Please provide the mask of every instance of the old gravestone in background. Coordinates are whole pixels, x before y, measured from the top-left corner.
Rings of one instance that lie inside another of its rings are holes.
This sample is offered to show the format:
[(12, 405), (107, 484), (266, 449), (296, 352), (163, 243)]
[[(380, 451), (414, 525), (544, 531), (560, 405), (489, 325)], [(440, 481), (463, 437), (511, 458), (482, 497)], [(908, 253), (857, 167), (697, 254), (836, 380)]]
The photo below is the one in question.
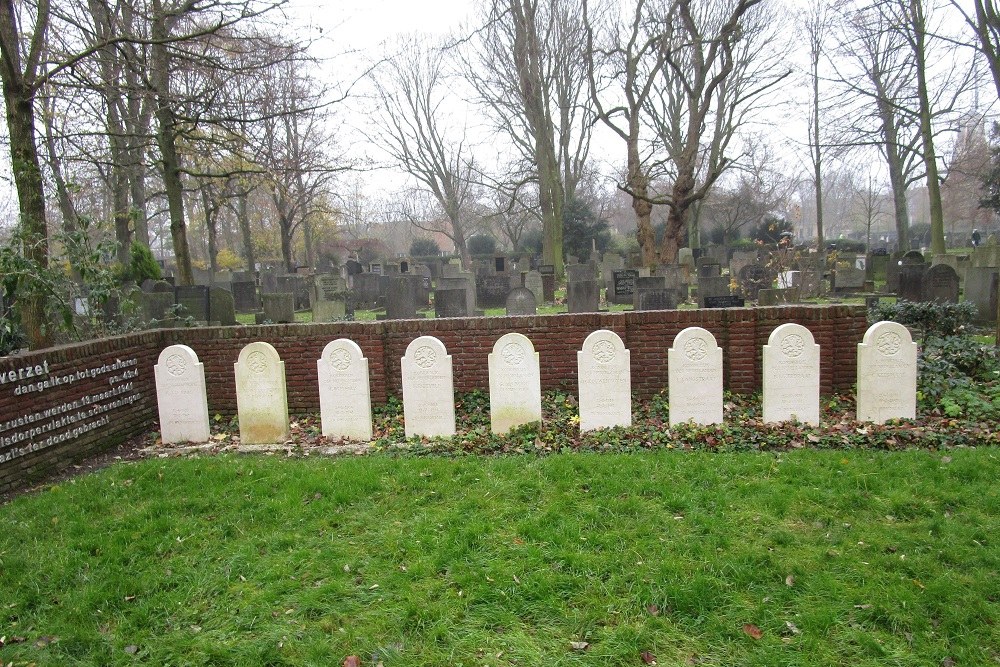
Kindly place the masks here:
[(763, 350), (763, 419), (765, 423), (789, 421), (796, 420), (805, 424), (819, 425), (820, 346), (815, 343), (812, 333), (806, 328), (797, 324), (790, 323), (781, 325), (773, 330)]
[(273, 323), (290, 323), (294, 322), (294, 295), (283, 293), (265, 293), (261, 295), (263, 315), (264, 320)]
[(323, 436), (365, 441), (372, 439), (372, 420), (368, 360), (364, 357), (361, 349), (354, 341), (347, 339), (338, 339), (327, 344), (317, 362), (322, 430)]
[(639, 277), (639, 271), (635, 269), (620, 269), (612, 272), (612, 289), (609, 294), (608, 301), (615, 304), (630, 304), (634, 302), (636, 282)]
[(518, 287), (511, 290), (506, 297), (505, 309), (508, 316), (514, 316), (537, 315), (537, 306), (534, 294), (528, 289), (524, 287)]
[(892, 419), (913, 419), (916, 415), (916, 368), (917, 346), (906, 327), (894, 322), (883, 321), (870, 326), (858, 346), (857, 361), (857, 420), (883, 423)]
[(602, 428), (631, 425), (631, 400), (630, 353), (617, 333), (609, 330), (597, 330), (588, 335), (584, 342), (582, 350), (578, 352), (578, 388), (581, 432)]
[(405, 434), (407, 438), (415, 436), (437, 437), (452, 437), (456, 432), (452, 364), (452, 359), (442, 342), (433, 336), (421, 336), (410, 342), (401, 361)]
[(488, 357), (490, 400), (491, 432), (498, 434), (507, 433), (510, 429), (526, 424), (541, 422), (542, 417), (541, 406), (539, 357), (530, 340), (520, 333), (508, 333), (498, 339)]
[(196, 353), (188, 346), (179, 344), (166, 347), (160, 354), (154, 369), (161, 439), (164, 444), (184, 442), (207, 442), (210, 437), (210, 430), (204, 365), (199, 361)]
[(927, 271), (924, 277), (924, 300), (939, 303), (958, 303), (960, 282), (958, 273), (954, 268), (947, 264), (942, 263), (931, 266)]
[(316, 274), (314, 278), (313, 295), (312, 300), (313, 322), (318, 323), (335, 321), (344, 319), (347, 315), (347, 306), (346, 302), (347, 290), (346, 280), (337, 274)]
[(668, 353), (668, 384), (669, 418), (671, 425), (692, 421), (699, 424), (714, 424), (723, 422), (723, 354), (712, 333), (700, 327), (688, 327), (678, 333)]
[(267, 444), (284, 442), (289, 436), (289, 427), (284, 364), (274, 347), (265, 342), (253, 342), (243, 348), (234, 367), (236, 383), (238, 415), (241, 442), (245, 444)]

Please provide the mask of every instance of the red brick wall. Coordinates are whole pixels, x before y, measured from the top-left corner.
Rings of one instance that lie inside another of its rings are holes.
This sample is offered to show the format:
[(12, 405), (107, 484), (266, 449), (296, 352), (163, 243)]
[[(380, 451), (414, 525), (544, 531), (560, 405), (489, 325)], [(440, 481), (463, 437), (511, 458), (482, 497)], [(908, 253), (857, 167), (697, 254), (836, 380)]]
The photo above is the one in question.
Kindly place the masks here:
[[(153, 427), (156, 419), (155, 388), (152, 369), (162, 348), (179, 342), (192, 347), (205, 367), (210, 413), (235, 414), (236, 401), (233, 365), (244, 345), (258, 340), (273, 344), (284, 361), (290, 412), (297, 413), (318, 411), (317, 361), (325, 344), (342, 336), (356, 341), (369, 361), (373, 403), (401, 394), (400, 359), (410, 341), (423, 334), (439, 337), (452, 357), (456, 391), (488, 388), (487, 357), (499, 336), (514, 331), (528, 335), (540, 357), (542, 389), (577, 389), (576, 354), (588, 334), (597, 329), (611, 329), (620, 335), (631, 354), (632, 388), (641, 397), (650, 397), (667, 387), (667, 351), (677, 333), (688, 326), (700, 326), (712, 332), (723, 351), (725, 388), (744, 394), (761, 389), (761, 351), (774, 327), (790, 321), (808, 327), (821, 347), (821, 393), (849, 390), (855, 381), (856, 349), (867, 327), (866, 314), (862, 306), (796, 306), (762, 308), (571, 314), (526, 317), (445, 319), (158, 330), (41, 351), (0, 360), (0, 379), (10, 371), (48, 363), (48, 378), (134, 358), (138, 372), (127, 395), (136, 397), (129, 404), (105, 410), (88, 422), (107, 416), (108, 423), (66, 441), (3, 460), (4, 455), (25, 446), (24, 442), (4, 445), (2, 440), (26, 429), (17, 425), (0, 430), (0, 492), (16, 486)], [(28, 394), (15, 395), (14, 388), (30, 383), (30, 379), (0, 384), (0, 428), (13, 420), (109, 390), (113, 372)], [(72, 431), (75, 423), (32, 438), (31, 443)], [(107, 406), (116, 397), (93, 403)]]

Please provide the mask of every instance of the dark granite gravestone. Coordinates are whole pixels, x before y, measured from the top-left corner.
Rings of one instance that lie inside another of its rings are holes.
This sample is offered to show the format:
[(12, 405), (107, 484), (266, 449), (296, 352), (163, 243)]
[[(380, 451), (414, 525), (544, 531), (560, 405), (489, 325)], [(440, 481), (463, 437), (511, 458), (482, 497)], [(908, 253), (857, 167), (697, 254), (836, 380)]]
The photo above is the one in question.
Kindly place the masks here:
[(578, 282), (596, 279), (596, 267), (588, 262), (587, 264), (568, 264), (565, 266), (567, 282)]
[(465, 315), (470, 316), (478, 314), (476, 310), (476, 295), (475, 280), (472, 273), (467, 272), (458, 272), (453, 276), (443, 276), (438, 280), (437, 291), (448, 289), (461, 289), (465, 291), (466, 295), (466, 304)]
[(276, 324), (281, 323), (293, 323), (295, 314), (294, 307), (294, 295), (283, 293), (261, 294), (263, 314), (263, 320)]
[(494, 260), (495, 272), (499, 274), (507, 272), (507, 265), (506, 258), (502, 256), (497, 256)]
[(151, 292), (142, 292), (135, 295), (136, 302), (139, 307), (139, 312), (142, 322), (162, 326), (166, 324), (168, 319), (173, 319), (172, 311), (174, 304), (173, 293)]
[(678, 290), (672, 288), (658, 287), (660, 288), (637, 287), (634, 302), (634, 309), (638, 311), (659, 310), (672, 310), (677, 308), (680, 300), (680, 294)]
[(466, 289), (462, 287), (452, 288), (444, 288), (438, 287), (434, 293), (435, 317), (439, 318), (448, 317), (465, 317), (469, 316), (467, 293)]
[(260, 302), (258, 297), (255, 283), (247, 281), (234, 281), (232, 284), (232, 291), (236, 312), (245, 313), (257, 311), (260, 307)]
[(412, 319), (417, 318), (416, 307), (418, 290), (422, 284), (422, 277), (409, 274), (397, 274), (389, 277), (391, 282), (386, 297), (386, 319)]
[(537, 315), (537, 304), (534, 294), (528, 289), (524, 287), (516, 287), (509, 292), (506, 299), (506, 313), (508, 316)]
[(224, 326), (233, 326), (237, 324), (235, 313), (234, 297), (230, 291), (220, 287), (210, 287), (210, 303), (209, 308), (210, 314), (209, 321)]
[(927, 265), (923, 263), (907, 263), (904, 257), (904, 261), (899, 267), (899, 285), (897, 293), (900, 300), (915, 302), (923, 301), (924, 297), (924, 281), (927, 270)]
[(505, 307), (506, 297), (511, 288), (511, 278), (509, 274), (493, 274), (489, 275), (479, 275), (476, 279), (476, 300), (478, 308), (496, 308)]
[(277, 275), (270, 272), (262, 271), (259, 278), (260, 292), (261, 294), (268, 293), (277, 293)]
[(705, 298), (703, 308), (726, 308), (745, 307), (745, 300), (739, 296), (731, 295), (729, 296), (710, 296)]
[(352, 276), (357, 275), (363, 272), (363, 268), (360, 262), (350, 259), (345, 262), (344, 266), (348, 276)]
[(1000, 270), (992, 267), (968, 267), (966, 273), (964, 294), (965, 300), (975, 304), (977, 309), (976, 322), (980, 324), (996, 323), (996, 315), (998, 287), (1000, 283)]
[(311, 308), (311, 289), (310, 282), (307, 276), (295, 274), (277, 276), (277, 291), (281, 293), (290, 293), (294, 295), (295, 310), (305, 310)]
[(553, 303), (555, 300), (555, 275), (542, 273), (541, 275), (543, 291), (543, 300), (547, 303)]
[(751, 300), (757, 300), (759, 290), (764, 289), (769, 289), (772, 285), (774, 274), (766, 267), (760, 264), (750, 264), (743, 267), (738, 277), (739, 286), (744, 298)]
[(543, 264), (538, 267), (539, 272), (543, 275), (554, 275), (555, 271), (554, 265), (547, 264)]
[(379, 276), (383, 275), (383, 265), (379, 263), (371, 263), (369, 266), (369, 272)]
[(639, 271), (636, 269), (624, 269), (613, 271), (613, 289), (608, 301), (617, 304), (624, 304), (633, 303), (636, 286), (636, 282), (639, 277)]
[(716, 277), (703, 277), (699, 278), (698, 287), (698, 296), (699, 306), (703, 308), (706, 307), (706, 299), (711, 297), (730, 296), (730, 278), (727, 276), (718, 276)]
[(399, 263), (399, 273), (406, 274), (404, 273), (409, 273), (410, 269), (409, 261), (404, 260)]
[(595, 279), (572, 282), (567, 283), (567, 312), (571, 313), (598, 312), (599, 308), (600, 291), (599, 282)]
[(175, 303), (181, 306), (179, 313), (180, 317), (191, 317), (196, 321), (206, 322), (210, 321), (210, 306), (209, 288), (205, 285), (194, 285), (192, 286), (178, 286), (174, 288), (174, 297)]
[(940, 303), (958, 303), (959, 293), (959, 277), (955, 269), (946, 264), (937, 264), (928, 269), (924, 277), (924, 301)]
[(353, 276), (353, 289), (350, 295), (350, 305), (352, 309), (369, 310), (379, 307), (382, 303), (380, 298), (379, 289), (379, 280), (381, 276), (373, 273), (361, 273)]
[(704, 262), (698, 265), (698, 278), (708, 277), (709, 278), (717, 277), (721, 275), (721, 265), (713, 262)]

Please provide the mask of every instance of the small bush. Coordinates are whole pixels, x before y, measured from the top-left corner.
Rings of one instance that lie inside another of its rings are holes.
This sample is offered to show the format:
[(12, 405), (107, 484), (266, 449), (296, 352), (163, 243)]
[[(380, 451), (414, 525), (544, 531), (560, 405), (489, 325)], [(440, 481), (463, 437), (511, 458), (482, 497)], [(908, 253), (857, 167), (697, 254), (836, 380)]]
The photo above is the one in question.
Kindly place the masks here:
[(153, 256), (149, 247), (137, 241), (132, 241), (129, 251), (130, 259), (129, 264), (123, 274), (124, 280), (131, 280), (140, 285), (145, 279), (159, 280), (162, 276), (161, 268)]
[(921, 340), (931, 336), (947, 337), (961, 333), (973, 320), (977, 312), (975, 305), (970, 302), (962, 302), (957, 304), (947, 303), (897, 301), (893, 304), (880, 304), (869, 310), (869, 322), (873, 323), (885, 320), (895, 321), (920, 332)]
[(492, 236), (482, 235), (476, 235), (469, 238), (467, 244), (469, 252), (473, 255), (488, 256), (495, 255), (497, 246), (496, 241)]
[(962, 417), (981, 421), (1000, 419), (1000, 351), (994, 346), (976, 344), (966, 336), (931, 336), (925, 341), (918, 363), (918, 399), (921, 405), (921, 412), (938, 412), (952, 418)]
[(441, 251), (436, 241), (429, 238), (417, 238), (412, 241), (409, 251), (411, 257), (428, 257), (439, 256)]

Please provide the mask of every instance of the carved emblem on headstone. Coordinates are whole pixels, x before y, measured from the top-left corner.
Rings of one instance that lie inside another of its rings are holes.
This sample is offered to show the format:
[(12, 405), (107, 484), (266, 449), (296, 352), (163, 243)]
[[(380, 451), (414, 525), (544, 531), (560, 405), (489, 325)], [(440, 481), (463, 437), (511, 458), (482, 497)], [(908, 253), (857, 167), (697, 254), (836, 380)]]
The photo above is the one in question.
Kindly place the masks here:
[(351, 355), (345, 348), (336, 348), (330, 352), (330, 363), (332, 367), (339, 371), (343, 371), (349, 368), (351, 364)]
[(248, 355), (247, 360), (248, 367), (255, 373), (259, 374), (264, 372), (267, 368), (267, 360), (264, 354), (259, 351), (254, 351)]
[(507, 364), (511, 366), (516, 366), (522, 364), (526, 355), (523, 347), (518, 343), (509, 343), (503, 348), (502, 353), (504, 359)]
[(876, 347), (881, 354), (888, 356), (894, 355), (901, 349), (901, 339), (899, 335), (894, 332), (887, 332), (879, 336), (876, 342)]
[(781, 352), (787, 357), (797, 358), (803, 354), (805, 344), (802, 337), (796, 334), (791, 334), (784, 337), (781, 342)]
[(615, 350), (612, 341), (602, 340), (595, 343), (593, 349), (593, 354), (595, 359), (602, 364), (606, 364), (615, 359)]
[(186, 370), (186, 364), (184, 358), (178, 354), (171, 354), (166, 360), (165, 364), (168, 372), (173, 376), (177, 377), (183, 375)]
[(708, 347), (704, 339), (700, 338), (692, 338), (687, 341), (684, 347), (684, 353), (687, 358), (692, 361), (702, 361), (707, 355), (708, 351)]
[(420, 346), (414, 353), (414, 360), (416, 364), (422, 368), (428, 368), (434, 365), (436, 359), (436, 355), (433, 349), (428, 346)]

